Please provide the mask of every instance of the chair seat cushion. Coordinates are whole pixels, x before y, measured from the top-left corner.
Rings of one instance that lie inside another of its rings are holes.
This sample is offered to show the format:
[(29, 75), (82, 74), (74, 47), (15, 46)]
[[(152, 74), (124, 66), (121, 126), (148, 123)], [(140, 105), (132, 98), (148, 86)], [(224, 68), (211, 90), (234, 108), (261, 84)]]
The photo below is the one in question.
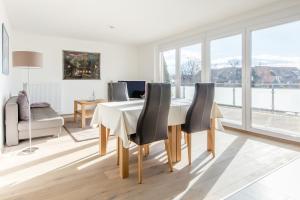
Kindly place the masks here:
[[(129, 140), (133, 142), (138, 145), (141, 145), (150, 144), (151, 142), (144, 141), (143, 144), (140, 140), (140, 136), (139, 138), (135, 132), (133, 135), (132, 133), (129, 137)], [(157, 137), (155, 141), (159, 141), (168, 139), (167, 134), (166, 135), (166, 136)]]
[(139, 144), (139, 136), (138, 138), (136, 133), (133, 133), (135, 134), (131, 134), (129, 137), (129, 140), (137, 144)]
[[(210, 129), (208, 128), (204, 128), (200, 126), (201, 127), (190, 127), (185, 124), (182, 124), (181, 126), (181, 130), (184, 132), (190, 134), (188, 133), (192, 133), (204, 131)], [(201, 124), (200, 122), (199, 124)]]
[[(65, 125), (64, 124), (64, 119), (60, 116), (50, 107), (47, 107), (43, 108), (32, 108), (31, 111), (31, 117), (32, 121), (31, 123), (32, 129), (40, 129), (57, 127)], [(28, 130), (28, 121), (20, 121), (18, 125), (18, 129), (19, 131)]]

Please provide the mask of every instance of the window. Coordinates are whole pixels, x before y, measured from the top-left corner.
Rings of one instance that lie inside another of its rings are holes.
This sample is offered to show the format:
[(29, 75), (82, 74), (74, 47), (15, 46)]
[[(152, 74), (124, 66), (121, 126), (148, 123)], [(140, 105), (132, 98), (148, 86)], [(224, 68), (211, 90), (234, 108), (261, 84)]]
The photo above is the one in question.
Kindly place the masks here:
[(183, 98), (192, 99), (194, 94), (194, 88), (195, 90), (194, 84), (201, 81), (201, 44), (190, 45), (192, 46), (182, 47), (180, 50), (180, 66), (181, 78), (180, 97)]
[[(161, 64), (163, 72), (163, 81), (172, 85), (172, 97), (174, 98), (176, 97), (181, 98), (192, 99), (194, 92), (194, 84), (197, 82), (201, 82), (201, 49), (202, 47), (200, 43), (195, 45), (186, 46), (175, 49), (161, 52)], [(179, 63), (175, 61), (180, 60)]]
[[(232, 35), (227, 37), (211, 38), (210, 32), (206, 32), (202, 42), (187, 46), (174, 46), (173, 50), (161, 52), (162, 64), (164, 71), (164, 81), (172, 84), (172, 93), (173, 97), (192, 99), (194, 92), (194, 84), (197, 82), (215, 82), (215, 101), (219, 106), (224, 117), (224, 125), (274, 136), (279, 136), (285, 139), (290, 139), (296, 137), (300, 138), (300, 30), (300, 21), (295, 21), (289, 23), (257, 29), (252, 29), (244, 28), (239, 30), (240, 34)], [(216, 30), (214, 30), (212, 35), (216, 36)], [(288, 134), (294, 137), (285, 137)], [(225, 35), (221, 31), (219, 35)]]
[(161, 63), (163, 67), (163, 76), (164, 82), (169, 83), (171, 84), (172, 90), (172, 97), (176, 97), (176, 50), (174, 49), (172, 50), (164, 51), (161, 55)]
[(264, 29), (258, 30), (252, 32), (252, 52), (251, 83), (252, 105), (251, 103), (252, 117), (252, 127), (262, 129), (266, 129), (278, 131), (282, 130), (292, 132), (300, 137), (300, 52), (300, 21), (291, 23)]
[(210, 45), (211, 67), (211, 82), (215, 82), (215, 101), (219, 104), (223, 114), (225, 120), (241, 125), (242, 123), (242, 84), (241, 86), (242, 78), (242, 35), (236, 35), (229, 37), (223, 38), (211, 41)]

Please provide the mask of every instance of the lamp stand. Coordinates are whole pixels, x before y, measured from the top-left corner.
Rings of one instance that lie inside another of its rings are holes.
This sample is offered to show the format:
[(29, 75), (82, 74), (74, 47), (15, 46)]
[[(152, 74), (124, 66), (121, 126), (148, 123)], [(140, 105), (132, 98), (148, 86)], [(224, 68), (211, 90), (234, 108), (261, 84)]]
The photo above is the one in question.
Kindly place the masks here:
[(37, 149), (38, 151), (38, 147), (32, 147), (32, 138), (31, 121), (31, 109), (30, 92), (30, 70), (28, 66), (27, 69), (27, 95), (29, 107), (29, 111), (28, 115), (29, 117), (28, 124), (29, 140), (29, 147), (28, 147), (22, 151), (24, 155), (25, 154), (29, 154), (34, 153)]

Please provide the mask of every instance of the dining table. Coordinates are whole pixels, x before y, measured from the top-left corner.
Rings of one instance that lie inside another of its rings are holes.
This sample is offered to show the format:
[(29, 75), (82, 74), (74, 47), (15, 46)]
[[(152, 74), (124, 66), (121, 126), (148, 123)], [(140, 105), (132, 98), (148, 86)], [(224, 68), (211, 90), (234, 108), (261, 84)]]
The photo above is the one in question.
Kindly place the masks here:
[[(119, 146), (117, 153), (118, 160), (117, 162), (119, 166), (121, 178), (127, 178), (129, 175), (129, 150), (130, 144), (129, 135), (135, 133), (138, 120), (139, 117), (144, 105), (144, 100), (134, 100), (130, 101), (98, 103), (96, 107), (91, 122), (90, 126), (99, 126), (99, 155), (104, 156), (107, 151), (107, 143), (109, 135), (116, 135), (116, 147)], [(185, 118), (188, 110), (193, 100), (185, 99), (172, 99), (171, 101), (168, 118), (168, 137), (170, 145), (171, 155), (172, 162), (179, 162), (181, 159), (181, 140), (182, 136), (181, 131), (181, 125), (185, 123)], [(214, 140), (208, 140), (210, 148), (215, 145), (215, 135), (216, 121), (219, 128), (223, 129), (219, 118), (223, 117), (218, 105), (214, 102), (212, 107), (211, 116), (211, 130), (207, 133), (212, 135), (207, 137)], [(209, 151), (212, 149), (206, 149)]]

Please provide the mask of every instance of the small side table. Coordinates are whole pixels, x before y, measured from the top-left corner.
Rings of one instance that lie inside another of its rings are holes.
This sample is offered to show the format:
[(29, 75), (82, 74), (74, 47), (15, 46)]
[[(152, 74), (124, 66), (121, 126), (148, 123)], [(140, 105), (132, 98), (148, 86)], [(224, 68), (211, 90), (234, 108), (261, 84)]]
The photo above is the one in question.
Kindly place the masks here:
[[(91, 118), (93, 116), (94, 110), (85, 108), (89, 106), (95, 106), (99, 103), (107, 102), (107, 100), (103, 99), (98, 99), (94, 100), (74, 100), (74, 122), (77, 122), (77, 115), (80, 115), (81, 117), (81, 128), (85, 128), (86, 124), (86, 120), (87, 118)], [(78, 104), (81, 108), (79, 111), (78, 108)]]

